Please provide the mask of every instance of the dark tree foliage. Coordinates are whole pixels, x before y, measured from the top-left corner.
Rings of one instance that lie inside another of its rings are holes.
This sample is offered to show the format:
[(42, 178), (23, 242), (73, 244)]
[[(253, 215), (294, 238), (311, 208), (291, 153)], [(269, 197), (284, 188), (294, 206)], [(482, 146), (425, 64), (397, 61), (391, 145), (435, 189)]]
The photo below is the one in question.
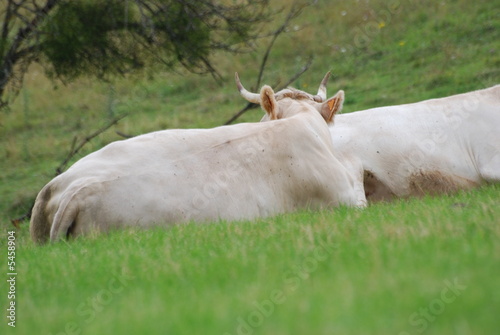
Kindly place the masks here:
[(260, 24), (267, 21), (270, 15), (267, 10), (268, 0), (56, 0), (6, 0), (0, 7), (0, 41), (0, 98), (4, 98), (7, 85), (15, 92), (19, 89), (28, 66), (32, 62), (39, 62), (52, 77), (70, 80), (85, 74), (102, 78), (146, 68), (151, 65), (161, 63), (172, 69), (179, 64), (192, 72), (217, 75), (209, 56), (215, 51), (239, 52), (248, 48), (249, 42), (258, 37)]

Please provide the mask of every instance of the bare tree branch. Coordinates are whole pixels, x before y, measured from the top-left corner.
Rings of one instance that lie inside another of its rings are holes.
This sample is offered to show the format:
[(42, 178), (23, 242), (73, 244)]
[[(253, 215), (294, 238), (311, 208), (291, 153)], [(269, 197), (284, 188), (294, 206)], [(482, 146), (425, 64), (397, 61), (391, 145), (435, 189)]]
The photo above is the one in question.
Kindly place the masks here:
[(255, 108), (259, 107), (259, 105), (252, 103), (248, 103), (245, 107), (235, 114), (228, 120), (224, 123), (224, 125), (228, 125), (231, 124), (242, 115), (247, 111)]
[(126, 134), (126, 133), (119, 131), (115, 131), (116, 134), (122, 137), (127, 139), (130, 138), (134, 137), (135, 135)]
[[(272, 49), (276, 40), (282, 33), (286, 31), (291, 21), (295, 18), (300, 15), (304, 8), (308, 6), (308, 4), (300, 4), (294, 3), (291, 8), (284, 21), (282, 25), (275, 30), (263, 56), (262, 59), (256, 84), (252, 89), (256, 90), (260, 87), (264, 71)], [(286, 84), (275, 88), (277, 90), (281, 90), (289, 85), (301, 76), (304, 72), (308, 70), (312, 63), (313, 58), (311, 56), (305, 65), (295, 74), (286, 82)], [(224, 123), (225, 126), (231, 124), (247, 111), (258, 107), (258, 104), (248, 103), (245, 107), (240, 110)]]
[(91, 140), (105, 131), (117, 123), (122, 119), (127, 116), (127, 114), (123, 114), (114, 118), (109, 122), (94, 132), (87, 136), (75, 147), (75, 143), (76, 137), (72, 145), (72, 148), (65, 159), (63, 161), (56, 169), (55, 177), (60, 174), (65, 170), (67, 165), (72, 158)]
[(276, 40), (282, 33), (286, 31), (291, 21), (298, 16), (299, 16), (303, 9), (309, 5), (305, 4), (299, 5), (295, 2), (289, 12), (282, 25), (273, 33), (272, 38), (267, 48), (262, 60), (257, 81), (256, 86), (253, 88), (256, 89), (260, 86), (263, 74), (269, 55), (274, 44)]
[[(71, 148), (66, 157), (60, 164), (56, 169), (56, 172), (54, 176), (61, 174), (66, 168), (69, 162), (82, 148), (94, 138), (101, 134), (127, 116), (127, 114), (123, 114), (114, 118), (109, 122), (89, 135), (82, 139), (78, 145), (76, 145), (76, 137), (72, 140)], [(25, 219), (30, 219), (34, 203), (32, 203), (29, 210), (24, 214), (19, 217), (11, 219), (11, 223), (17, 228), (19, 228), (19, 226)]]
[[(303, 73), (307, 71), (312, 64), (313, 59), (314, 58), (310, 57), (305, 65), (286, 82), (285, 84), (278, 87), (275, 89), (278, 91), (288, 86), (300, 77)], [(224, 125), (228, 125), (231, 124), (242, 115), (247, 111), (256, 108), (260, 106), (257, 104), (252, 103), (248, 103), (248, 104), (224, 123)]]
[(296, 73), (284, 84), (280, 86), (276, 87), (277, 92), (278, 91), (287, 87), (290, 85), (299, 78), (302, 74), (306, 72), (312, 64), (313, 60), (313, 58), (311, 55), (308, 59), (307, 63)]
[(42, 15), (48, 13), (58, 2), (58, 0), (47, 0), (47, 1), (43, 8), (42, 8), (37, 12), (35, 17), (33, 19), (30, 24), (19, 30), (14, 40), (14, 46), (13, 44), (14, 49), (18, 49), (16, 43), (20, 44), (27, 36), (37, 28), (39, 23), (40, 23), (40, 19)]
[(12, 0), (8, 0), (8, 2), (6, 6), (6, 10), (2, 27), (1, 39), (4, 41), (5, 41), (8, 35), (9, 31), (9, 24), (11, 19), (13, 15), (13, 7), (12, 9), (13, 2)]

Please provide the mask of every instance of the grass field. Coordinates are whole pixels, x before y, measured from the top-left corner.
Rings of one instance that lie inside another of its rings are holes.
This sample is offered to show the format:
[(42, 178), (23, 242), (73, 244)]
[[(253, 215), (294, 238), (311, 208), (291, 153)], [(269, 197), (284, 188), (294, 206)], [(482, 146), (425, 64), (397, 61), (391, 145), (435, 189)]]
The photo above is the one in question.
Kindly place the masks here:
[[(451, 196), (402, 200), (389, 204), (375, 204), (364, 210), (343, 208), (315, 213), (305, 211), (252, 222), (222, 222), (206, 225), (189, 224), (167, 229), (144, 231), (125, 231), (39, 247), (31, 243), (26, 222), (16, 233), (16, 299), (17, 313), (16, 328), (7, 327), (7, 255), (1, 262), (0, 306), (3, 312), (0, 334), (399, 334), (497, 334), (500, 326), (500, 185), (493, 185)], [(293, 86), (314, 92), (325, 72), (331, 69), (334, 75), (329, 84), (329, 94), (344, 88), (346, 95), (345, 112), (386, 105), (418, 101), (487, 87), (500, 82), (500, 13), (496, 1), (319, 1), (297, 18), (290, 32), (280, 38), (272, 52), (263, 82), (270, 84), (288, 79), (314, 54), (314, 64)], [(217, 63), (225, 81), (221, 87), (210, 78), (181, 73), (122, 78), (111, 83), (98, 83), (89, 79), (55, 87), (37, 66), (32, 67), (22, 90), (8, 111), (0, 111), (0, 222), (2, 250), (6, 250), (8, 231), (13, 231), (9, 219), (25, 213), (39, 190), (49, 181), (68, 152), (75, 137), (80, 140), (118, 114), (129, 114), (119, 124), (91, 141), (76, 159), (120, 137), (114, 131), (135, 134), (166, 128), (212, 127), (221, 124), (245, 105), (236, 90), (232, 77), (236, 70), (247, 87), (254, 83), (265, 42), (256, 53), (238, 56), (218, 55)], [(254, 109), (238, 121), (258, 121), (263, 112)]]

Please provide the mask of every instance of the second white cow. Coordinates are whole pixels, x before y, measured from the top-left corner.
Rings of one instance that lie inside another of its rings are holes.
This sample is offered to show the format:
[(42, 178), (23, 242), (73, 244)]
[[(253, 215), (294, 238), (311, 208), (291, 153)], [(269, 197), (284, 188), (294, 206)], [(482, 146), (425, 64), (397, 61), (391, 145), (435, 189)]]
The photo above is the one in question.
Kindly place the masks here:
[(336, 124), (330, 128), (333, 142), (339, 156), (352, 161), (364, 170), (364, 184), (366, 196), (369, 201), (389, 200), (395, 197), (418, 196), (426, 194), (450, 193), (459, 190), (472, 188), (485, 183), (500, 182), (500, 85), (489, 88), (448, 97), (401, 105), (375, 108), (336, 116)]
[[(487, 183), (500, 182), (500, 84), (485, 89), (438, 99), (433, 99), (415, 103), (376, 108), (344, 114), (337, 115), (334, 124), (329, 127), (337, 157), (345, 164), (350, 165), (354, 174), (363, 173), (365, 193), (368, 201), (390, 200), (397, 197), (420, 196), (426, 194), (445, 194), (464, 189), (468, 189)], [(317, 96), (309, 96), (308, 102), (318, 109), (326, 99), (326, 82), (330, 74), (328, 72), (322, 82)]]

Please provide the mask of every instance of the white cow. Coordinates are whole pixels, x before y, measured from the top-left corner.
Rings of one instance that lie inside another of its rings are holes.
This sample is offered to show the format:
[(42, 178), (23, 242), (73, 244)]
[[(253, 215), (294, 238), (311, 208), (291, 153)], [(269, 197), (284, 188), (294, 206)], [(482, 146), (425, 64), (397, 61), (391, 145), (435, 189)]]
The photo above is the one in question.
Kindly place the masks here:
[[(368, 201), (390, 200), (396, 197), (418, 196), (426, 194), (445, 194), (464, 189), (469, 189), (485, 183), (500, 182), (500, 84), (490, 88), (438, 99), (434, 99), (410, 104), (375, 108), (351, 113), (336, 115), (334, 124), (330, 128), (332, 138), (337, 157), (346, 164), (351, 164), (354, 173), (363, 172), (365, 192)], [(314, 106), (321, 106), (321, 102), (326, 99), (326, 90), (325, 86), (329, 73), (321, 83), (319, 96), (309, 98), (309, 103)]]
[(81, 159), (46, 185), (38, 195), (33, 209), (30, 227), (31, 238), (36, 242), (42, 243), (68, 236), (73, 236), (125, 226), (146, 227), (192, 221), (238, 220), (269, 216), (302, 208), (315, 208), (341, 205), (366, 206), (361, 176), (354, 176), (336, 159), (327, 123), (342, 105), (344, 92), (339, 92), (334, 98), (324, 103), (325, 118), (317, 113), (308, 103), (291, 99), (276, 100), (270, 86), (264, 86), (259, 96), (259, 102), (272, 122), (240, 124), (207, 129), (171, 130), (160, 131), (113, 143)]

